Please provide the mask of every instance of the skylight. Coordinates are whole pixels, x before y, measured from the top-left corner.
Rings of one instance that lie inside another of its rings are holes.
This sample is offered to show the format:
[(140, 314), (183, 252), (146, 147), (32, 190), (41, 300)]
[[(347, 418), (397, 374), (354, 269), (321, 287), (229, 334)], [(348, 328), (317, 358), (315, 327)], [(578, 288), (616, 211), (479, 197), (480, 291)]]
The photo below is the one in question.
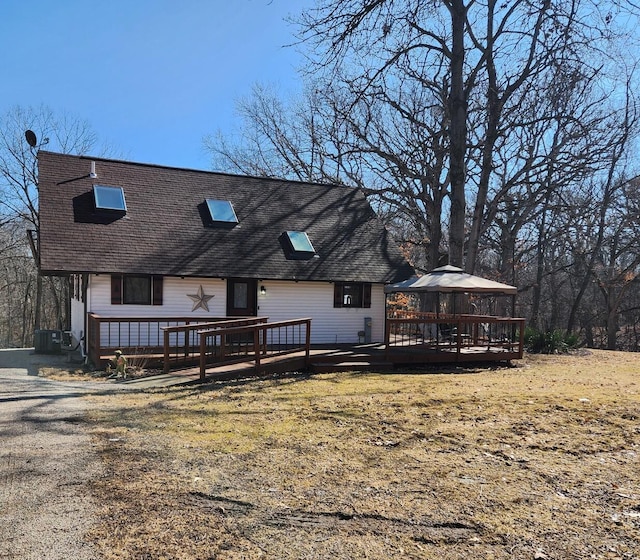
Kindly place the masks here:
[(315, 253), (315, 250), (306, 232), (296, 231), (287, 231), (286, 233), (294, 251), (297, 252), (311, 253)]
[(281, 236), (281, 242), (287, 259), (303, 260), (312, 258), (316, 253), (316, 252), (306, 232), (300, 231), (286, 231)]
[(119, 187), (108, 186), (100, 185), (94, 185), (93, 188), (94, 200), (96, 209), (101, 210), (106, 210), (120, 212), (125, 212), (127, 211), (123, 188)]
[(230, 201), (224, 200), (206, 199), (206, 203), (212, 223), (237, 224), (238, 220), (233, 207)]

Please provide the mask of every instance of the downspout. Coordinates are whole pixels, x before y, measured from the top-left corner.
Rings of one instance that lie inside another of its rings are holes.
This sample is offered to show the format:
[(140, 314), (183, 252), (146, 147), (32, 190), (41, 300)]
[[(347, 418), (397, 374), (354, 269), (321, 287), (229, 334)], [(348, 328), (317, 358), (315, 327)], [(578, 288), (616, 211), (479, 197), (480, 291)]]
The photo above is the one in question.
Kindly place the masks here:
[(388, 317), (389, 313), (388, 308), (388, 295), (384, 289), (384, 285), (383, 284), (384, 304), (384, 310), (383, 333), (383, 340), (386, 347), (387, 339), (386, 341), (387, 325)]

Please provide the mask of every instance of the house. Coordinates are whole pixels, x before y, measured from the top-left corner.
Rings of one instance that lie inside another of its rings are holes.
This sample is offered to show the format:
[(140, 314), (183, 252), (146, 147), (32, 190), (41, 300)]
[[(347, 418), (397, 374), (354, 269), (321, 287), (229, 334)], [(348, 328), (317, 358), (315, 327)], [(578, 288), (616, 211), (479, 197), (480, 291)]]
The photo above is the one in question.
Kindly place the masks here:
[(370, 342), (383, 342), (385, 330), (385, 285), (407, 279), (414, 273), (360, 190), (353, 188), (192, 170), (40, 151), (38, 155), (40, 222), (38, 241), (41, 274), (69, 277), (71, 290), (71, 332), (78, 341), (88, 332), (89, 317), (128, 319), (179, 318), (194, 322), (233, 316), (260, 316), (275, 321), (304, 317), (312, 317), (311, 344), (357, 343), (365, 332)]

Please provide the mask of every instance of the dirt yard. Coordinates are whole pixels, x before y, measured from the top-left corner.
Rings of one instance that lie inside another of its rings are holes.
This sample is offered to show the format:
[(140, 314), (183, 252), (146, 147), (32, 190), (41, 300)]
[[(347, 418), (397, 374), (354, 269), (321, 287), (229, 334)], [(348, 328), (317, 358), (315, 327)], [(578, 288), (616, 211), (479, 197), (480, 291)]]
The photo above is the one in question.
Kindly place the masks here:
[(106, 559), (352, 559), (431, 558), (435, 559), (502, 558), (533, 559), (640, 558), (640, 355), (596, 351), (574, 356), (530, 356), (514, 368), (417, 372), (407, 370), (396, 374), (352, 373), (237, 381), (186, 388), (94, 397), (89, 423), (107, 474), (92, 485), (100, 521), (89, 533)]

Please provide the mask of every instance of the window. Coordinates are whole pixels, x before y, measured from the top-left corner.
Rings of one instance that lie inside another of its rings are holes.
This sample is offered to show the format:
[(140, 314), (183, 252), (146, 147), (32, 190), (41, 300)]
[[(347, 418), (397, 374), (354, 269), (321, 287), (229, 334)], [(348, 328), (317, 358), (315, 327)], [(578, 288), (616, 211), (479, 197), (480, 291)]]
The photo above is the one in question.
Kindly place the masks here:
[(248, 307), (248, 283), (238, 282), (234, 282), (233, 299), (233, 307), (238, 308), (244, 309)]
[(334, 308), (371, 308), (371, 283), (358, 283), (336, 282), (334, 285)]
[(163, 287), (163, 278), (159, 276), (125, 275), (111, 275), (111, 303), (114, 305), (124, 304), (135, 305), (162, 305)]
[(205, 199), (210, 219), (212, 224), (237, 224), (238, 220), (231, 202), (226, 200)]
[(116, 187), (100, 185), (93, 185), (93, 191), (95, 207), (98, 210), (102, 210), (120, 212), (126, 213), (126, 205), (123, 188), (119, 187)]
[(147, 276), (128, 276), (123, 278), (123, 294), (122, 298), (123, 304), (131, 304), (150, 305), (151, 301), (151, 278)]
[(316, 252), (306, 232), (302, 231), (286, 231), (280, 235), (280, 241), (285, 253), (286, 258), (290, 260), (303, 260), (312, 258), (316, 253)]

